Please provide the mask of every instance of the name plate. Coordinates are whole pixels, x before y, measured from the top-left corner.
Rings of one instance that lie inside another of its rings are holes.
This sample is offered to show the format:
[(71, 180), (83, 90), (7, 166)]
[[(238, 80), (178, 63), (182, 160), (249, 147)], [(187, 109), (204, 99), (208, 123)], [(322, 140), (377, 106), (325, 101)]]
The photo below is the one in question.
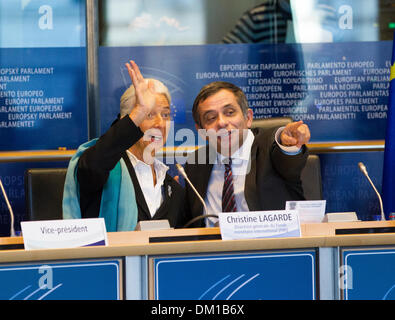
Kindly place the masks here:
[(287, 201), (285, 208), (287, 210), (297, 210), (299, 213), (299, 219), (301, 223), (311, 223), (315, 222), (318, 223), (322, 222), (325, 216), (326, 200), (312, 200), (308, 201)]
[(25, 221), (21, 222), (21, 226), (24, 242), (25, 250), (61, 248), (70, 248), (88, 246), (106, 246), (108, 243), (107, 234), (104, 219), (102, 218), (94, 218), (90, 219), (75, 219), (57, 220), (35, 221)]
[(223, 240), (250, 239), (257, 238), (295, 237), (300, 237), (300, 225), (298, 211), (294, 210), (277, 210), (273, 211), (242, 212), (228, 213), (219, 213), (219, 223), (221, 234)]

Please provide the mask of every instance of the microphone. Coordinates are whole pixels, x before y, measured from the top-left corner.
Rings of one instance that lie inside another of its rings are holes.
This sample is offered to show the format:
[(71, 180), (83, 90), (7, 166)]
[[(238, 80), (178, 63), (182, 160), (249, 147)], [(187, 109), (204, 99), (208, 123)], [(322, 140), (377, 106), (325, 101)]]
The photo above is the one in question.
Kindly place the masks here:
[(11, 222), (10, 223), (10, 236), (13, 237), (17, 234), (15, 234), (14, 223), (14, 216), (13, 211), (10, 204), (6, 193), (1, 180), (0, 178), (0, 187), (2, 191), (4, 197), (9, 210)]
[(387, 220), (385, 218), (383, 207), (382, 199), (379, 193), (371, 180), (369, 176), (365, 165), (361, 162), (360, 163), (359, 161), (358, 166), (361, 171), (366, 177), (370, 183), (378, 197), (380, 205), (381, 213), (381, 220), (383, 221)]
[(218, 219), (218, 216), (214, 215), (209, 215), (207, 214), (208, 212), (206, 205), (203, 199), (198, 192), (189, 179), (183, 167), (178, 163), (176, 163), (176, 168), (185, 179), (191, 187), (203, 205), (205, 213), (205, 215), (201, 215), (192, 219), (192, 220), (187, 223), (184, 227), (186, 227), (195, 222), (205, 217), (217, 217)]

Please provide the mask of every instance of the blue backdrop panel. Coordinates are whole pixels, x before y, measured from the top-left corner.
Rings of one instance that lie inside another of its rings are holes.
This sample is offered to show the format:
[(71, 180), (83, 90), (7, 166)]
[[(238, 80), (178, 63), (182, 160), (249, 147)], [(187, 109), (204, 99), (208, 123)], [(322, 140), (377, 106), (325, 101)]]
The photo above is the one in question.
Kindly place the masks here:
[(346, 153), (330, 153), (320, 154), (323, 188), (323, 198), (327, 200), (326, 208), (326, 212), (342, 212), (355, 211), (360, 220), (373, 220), (375, 215), (380, 215), (380, 207), (378, 198), (368, 181), (359, 169), (358, 162), (363, 162), (367, 168), (369, 174), (378, 191), (381, 192), (381, 184), (383, 172), (383, 152), (368, 152), (364, 153), (356, 152), (357, 153), (348, 152)]
[(3, 300), (108, 300), (115, 300), (120, 298), (120, 262), (116, 260), (90, 262), (78, 261), (57, 264), (53, 263), (37, 265), (12, 265), (0, 267), (0, 281), (2, 285), (0, 289), (0, 299)]
[(86, 57), (85, 48), (43, 48), (15, 49), (0, 49), (0, 136), (0, 150), (13, 150), (56, 149), (60, 147), (75, 148), (82, 142), (87, 140), (86, 69)]
[[(0, 163), (0, 177), (2, 181), (13, 211), (15, 220), (15, 231), (21, 231), (20, 222), (26, 220), (26, 207), (24, 183), (24, 173), (29, 168), (64, 168), (68, 166), (68, 162), (62, 161), (53, 161), (49, 162), (24, 162), (4, 163)], [(9, 236), (10, 232), (10, 220), (9, 211), (3, 196), (1, 193), (0, 198), (0, 236)]]
[(343, 298), (346, 300), (395, 300), (395, 275), (393, 271), (393, 267), (395, 263), (395, 248), (387, 249), (373, 249), (367, 250), (345, 249), (342, 253), (342, 260), (343, 266), (341, 282), (343, 286)]
[(260, 253), (235, 255), (201, 256), (154, 258), (155, 282), (155, 298), (164, 300), (171, 299), (210, 300), (235, 300), (304, 299), (308, 300), (316, 299), (316, 257), (315, 250), (309, 251), (289, 251), (278, 253)]
[[(145, 77), (153, 77), (163, 81), (169, 88), (172, 95), (175, 112), (175, 132), (182, 127), (194, 130), (191, 110), (194, 99), (202, 86), (210, 82), (220, 80), (232, 82), (240, 86), (246, 94), (256, 118), (276, 116), (291, 116), (296, 120), (303, 120), (310, 126), (312, 134), (312, 142), (329, 141), (351, 141), (384, 139), (388, 101), (388, 86), (391, 49), (391, 41), (376, 42), (329, 43), (317, 44), (253, 44), (150, 47), (125, 47), (113, 48), (101, 47), (99, 51), (101, 112), (101, 131), (105, 132), (119, 111), (119, 99), (123, 92), (131, 83), (124, 63), (132, 59), (136, 61)], [(176, 146), (185, 141), (173, 141)]]

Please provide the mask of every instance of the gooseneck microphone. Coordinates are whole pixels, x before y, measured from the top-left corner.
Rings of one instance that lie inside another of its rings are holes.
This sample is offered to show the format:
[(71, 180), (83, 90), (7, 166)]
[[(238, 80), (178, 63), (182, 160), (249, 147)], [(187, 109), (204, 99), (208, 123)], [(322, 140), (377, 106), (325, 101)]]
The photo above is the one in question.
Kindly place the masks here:
[(186, 228), (187, 227), (193, 223), (199, 220), (204, 218), (213, 217), (218, 218), (218, 216), (216, 215), (211, 214), (207, 214), (208, 212), (206, 205), (203, 199), (198, 192), (189, 179), (183, 167), (178, 163), (177, 162), (176, 167), (177, 169), (184, 178), (188, 183), (199, 199), (203, 205), (205, 214), (203, 215), (198, 216), (189, 221), (184, 227)]
[(178, 163), (177, 162), (176, 166), (181, 175), (182, 175), (191, 187), (192, 189), (195, 193), (203, 205), (205, 213), (207, 214), (208, 213), (206, 205), (203, 199), (198, 192), (189, 179), (183, 167)]
[(384, 213), (382, 199), (380, 195), (370, 178), (365, 165), (361, 162), (360, 163), (359, 161), (358, 166), (361, 171), (366, 177), (370, 183), (378, 197), (380, 205), (381, 213), (381, 220), (383, 221), (387, 220), (385, 219), (385, 215)]
[(1, 180), (0, 178), (0, 187), (2, 191), (4, 197), (9, 210), (11, 222), (10, 220), (10, 236), (13, 237), (15, 236), (14, 221), (14, 216), (13, 211), (12, 209), (6, 193)]

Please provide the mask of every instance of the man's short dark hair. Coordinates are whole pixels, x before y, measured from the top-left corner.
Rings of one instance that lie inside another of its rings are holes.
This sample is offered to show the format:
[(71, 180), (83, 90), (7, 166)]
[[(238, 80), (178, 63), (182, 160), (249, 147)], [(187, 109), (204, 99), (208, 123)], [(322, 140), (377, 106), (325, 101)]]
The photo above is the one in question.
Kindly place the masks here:
[(237, 86), (231, 83), (223, 81), (218, 81), (207, 84), (200, 91), (195, 100), (193, 104), (192, 113), (195, 123), (201, 128), (200, 116), (199, 118), (198, 107), (200, 103), (221, 90), (225, 89), (233, 93), (235, 96), (240, 107), (244, 117), (247, 117), (248, 106), (248, 102), (246, 97), (243, 91)]

